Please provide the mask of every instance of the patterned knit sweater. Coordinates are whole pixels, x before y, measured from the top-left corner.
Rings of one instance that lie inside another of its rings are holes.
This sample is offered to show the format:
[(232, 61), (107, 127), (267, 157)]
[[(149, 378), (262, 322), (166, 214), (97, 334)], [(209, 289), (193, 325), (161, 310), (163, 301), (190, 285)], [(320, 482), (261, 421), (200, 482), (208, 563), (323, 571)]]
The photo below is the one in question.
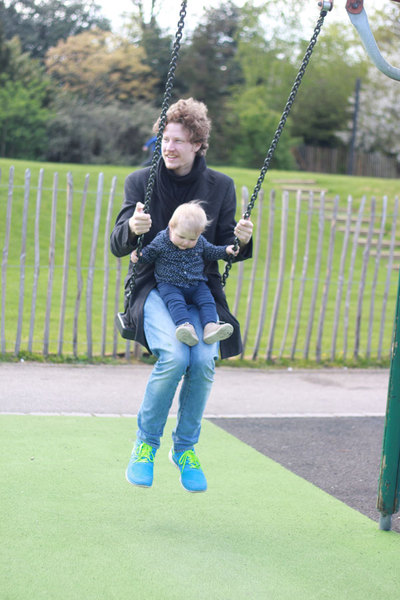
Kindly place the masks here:
[(141, 253), (140, 260), (147, 264), (154, 263), (155, 265), (154, 275), (157, 282), (166, 282), (181, 287), (190, 287), (201, 281), (208, 281), (204, 273), (204, 261), (212, 261), (222, 259), (227, 259), (226, 246), (216, 246), (207, 241), (203, 235), (200, 235), (196, 244), (193, 248), (181, 249), (174, 245), (170, 240), (168, 226), (166, 229), (158, 233), (152, 242), (143, 248)]

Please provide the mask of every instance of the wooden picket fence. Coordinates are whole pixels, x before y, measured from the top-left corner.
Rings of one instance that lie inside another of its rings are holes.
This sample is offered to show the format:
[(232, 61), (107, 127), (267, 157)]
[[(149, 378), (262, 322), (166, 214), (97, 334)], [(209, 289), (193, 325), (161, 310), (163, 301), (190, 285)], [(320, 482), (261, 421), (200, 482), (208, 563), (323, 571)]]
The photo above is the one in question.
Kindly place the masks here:
[[(400, 255), (396, 233), (398, 213), (398, 199), (352, 199), (328, 198), (325, 192), (300, 183), (284, 187), (279, 198), (273, 189), (266, 198), (261, 190), (252, 218), (255, 223), (253, 260), (233, 265), (226, 288), (229, 303), (241, 324), (244, 349), (241, 358), (275, 360), (348, 361), (361, 358), (379, 361), (390, 355)], [(16, 185), (11, 167), (7, 182), (0, 181), (0, 205), (2, 257), (1, 274), (1, 310), (0, 353), (22, 356), (26, 353), (66, 357), (138, 357), (143, 351), (139, 345), (122, 339), (114, 327), (114, 316), (123, 306), (123, 281), (129, 259), (117, 259), (109, 252), (109, 239), (116, 214), (122, 202), (122, 194), (117, 188), (117, 178), (113, 177), (109, 189), (105, 190), (104, 176), (100, 173), (95, 192), (89, 185), (88, 174), (79, 190), (75, 190), (72, 175), (68, 174), (65, 189), (61, 187), (56, 173), (51, 186), (44, 185), (44, 171), (40, 171), (37, 185), (32, 185), (30, 171), (26, 170), (24, 182)], [(242, 188), (241, 193), (243, 206), (248, 202), (248, 189)]]
[(331, 148), (304, 145), (292, 149), (293, 154), (298, 166), (302, 171), (338, 174), (350, 174), (360, 176), (391, 178), (397, 178), (399, 175), (399, 169), (400, 165), (395, 157), (385, 155), (380, 152), (363, 152), (355, 151), (351, 161), (352, 165), (350, 169), (350, 151), (349, 147)]

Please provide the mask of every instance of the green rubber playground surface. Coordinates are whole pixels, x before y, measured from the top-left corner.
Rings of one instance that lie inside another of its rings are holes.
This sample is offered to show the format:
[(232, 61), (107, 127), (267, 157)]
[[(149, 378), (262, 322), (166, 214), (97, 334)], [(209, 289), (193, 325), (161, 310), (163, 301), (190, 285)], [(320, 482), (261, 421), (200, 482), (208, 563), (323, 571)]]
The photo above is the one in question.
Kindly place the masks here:
[(400, 585), (400, 536), (396, 533), (379, 531), (377, 524), (208, 422), (204, 422), (202, 437), (198, 452), (209, 482), (209, 491), (204, 494), (189, 494), (180, 487), (178, 471), (167, 461), (173, 419), (168, 422), (163, 444), (156, 458), (154, 487), (149, 490), (134, 487), (125, 482), (124, 475), (136, 426), (134, 419), (120, 418), (21, 416), (0, 416), (1, 507), (0, 600), (109, 600), (113, 599), (178, 600), (316, 600), (333, 599), (366, 600), (372, 598), (398, 600)]

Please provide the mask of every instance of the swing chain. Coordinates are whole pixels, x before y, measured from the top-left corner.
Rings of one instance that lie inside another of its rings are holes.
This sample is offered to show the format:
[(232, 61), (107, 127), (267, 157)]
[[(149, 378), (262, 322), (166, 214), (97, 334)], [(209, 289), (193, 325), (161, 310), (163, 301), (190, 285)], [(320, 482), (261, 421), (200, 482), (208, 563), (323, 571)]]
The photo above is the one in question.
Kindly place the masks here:
[[(246, 210), (243, 215), (243, 219), (249, 219), (257, 198), (266, 174), (280, 138), (296, 96), (319, 35), (327, 12), (321, 11), (320, 16), (316, 25), (308, 47), (302, 61), (300, 68), (293, 85), (283, 112), (270, 146), (258, 179)], [(226, 264), (225, 271), (222, 276), (222, 286), (224, 287), (230, 271), (232, 267), (233, 256), (230, 255)], [(236, 251), (239, 247), (239, 240), (235, 236), (234, 247)]]
[[(187, 0), (183, 0), (179, 15), (179, 19), (172, 52), (162, 104), (159, 120), (157, 138), (151, 162), (149, 178), (147, 185), (143, 209), (145, 213), (149, 212), (150, 203), (154, 188), (158, 161), (161, 153), (161, 144), (169, 106), (174, 83), (176, 69), (180, 48), (186, 13)], [(134, 289), (136, 277), (136, 263), (132, 265), (131, 276), (128, 283), (128, 288), (125, 292), (127, 301), (132, 294)], [(144, 234), (141, 234), (137, 240), (136, 250), (139, 258), (140, 256), (143, 244), (143, 240)]]

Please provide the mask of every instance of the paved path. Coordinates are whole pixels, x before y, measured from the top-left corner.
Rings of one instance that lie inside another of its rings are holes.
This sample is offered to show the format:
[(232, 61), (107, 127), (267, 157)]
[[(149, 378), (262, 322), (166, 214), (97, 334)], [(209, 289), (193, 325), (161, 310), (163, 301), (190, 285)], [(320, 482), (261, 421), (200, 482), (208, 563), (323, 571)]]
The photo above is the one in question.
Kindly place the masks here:
[[(220, 367), (216, 371), (215, 383), (206, 409), (207, 417), (273, 417), (308, 416), (380, 416), (385, 415), (389, 370), (267, 370)], [(115, 366), (107, 365), (85, 366), (58, 365), (22, 362), (18, 363), (0, 363), (0, 413), (31, 413), (122, 415), (132, 416), (137, 413), (151, 369), (148, 365), (127, 365)], [(176, 414), (176, 399), (171, 414)]]

